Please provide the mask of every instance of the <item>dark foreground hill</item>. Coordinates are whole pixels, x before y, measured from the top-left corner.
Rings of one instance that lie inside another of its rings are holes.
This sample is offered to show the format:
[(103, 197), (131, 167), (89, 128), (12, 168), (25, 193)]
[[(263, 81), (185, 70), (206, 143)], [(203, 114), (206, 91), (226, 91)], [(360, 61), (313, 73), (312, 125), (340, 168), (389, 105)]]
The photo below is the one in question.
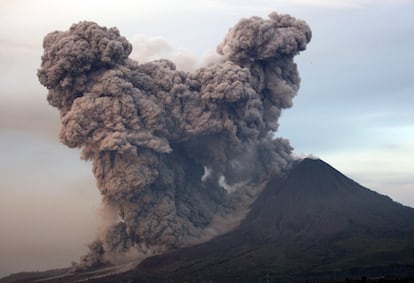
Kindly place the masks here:
[[(134, 268), (122, 273), (108, 272), (81, 274), (74, 274), (49, 280), (49, 282), (73, 282), (80, 279), (99, 282), (286, 282), (310, 280), (327, 281), (366, 277), (384, 278), (401, 278), (414, 277), (414, 209), (399, 204), (384, 196), (363, 187), (345, 176), (321, 160), (304, 159), (293, 168), (286, 178), (272, 180), (253, 204), (250, 212), (238, 228), (229, 233), (202, 244), (146, 259)], [(50, 275), (38, 273), (37, 278), (44, 278)], [(20, 275), (19, 282), (28, 282)], [(13, 277), (9, 277), (7, 282), (13, 282)]]

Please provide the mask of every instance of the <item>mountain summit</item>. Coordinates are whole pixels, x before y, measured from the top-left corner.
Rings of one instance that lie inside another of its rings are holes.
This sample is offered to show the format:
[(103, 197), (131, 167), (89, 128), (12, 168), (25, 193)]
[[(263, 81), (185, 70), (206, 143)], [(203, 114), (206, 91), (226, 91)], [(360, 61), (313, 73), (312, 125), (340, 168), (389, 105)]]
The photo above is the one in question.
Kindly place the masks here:
[(307, 158), (296, 163), (285, 177), (273, 179), (252, 205), (249, 213), (237, 228), (230, 232), (202, 244), (180, 249), (169, 253), (148, 258), (129, 271), (103, 276), (72, 274), (65, 277), (57, 277), (60, 282), (69, 282), (83, 278), (88, 278), (97, 282), (116, 282), (123, 280), (154, 282), (210, 281), (215, 282), (287, 282), (312, 279), (325, 280), (341, 279), (365, 276), (414, 276), (414, 209), (402, 205), (393, 201), (388, 197), (370, 190), (358, 184), (321, 160)]
[(342, 233), (352, 234), (377, 235), (389, 234), (395, 230), (398, 234), (413, 231), (414, 227), (413, 209), (406, 207), (394, 202), (388, 197), (377, 193), (361, 186), (321, 160), (305, 159), (293, 168), (285, 180), (273, 180), (254, 204), (251, 211), (243, 225), (250, 227), (254, 224), (255, 230), (267, 229), (272, 238), (281, 238), (293, 240), (310, 239), (319, 239)]
[(286, 281), (315, 278), (320, 279), (335, 273), (337, 277), (399, 275), (414, 271), (414, 244), (412, 240), (414, 233), (414, 209), (402, 205), (393, 201), (388, 197), (370, 190), (358, 184), (321, 160), (308, 158), (296, 163), (286, 178), (272, 180), (253, 204), (250, 212), (238, 228), (227, 234), (216, 238), (209, 242), (144, 260), (132, 274), (145, 274), (149, 277), (160, 278), (196, 278), (200, 280), (251, 282), (263, 278)]

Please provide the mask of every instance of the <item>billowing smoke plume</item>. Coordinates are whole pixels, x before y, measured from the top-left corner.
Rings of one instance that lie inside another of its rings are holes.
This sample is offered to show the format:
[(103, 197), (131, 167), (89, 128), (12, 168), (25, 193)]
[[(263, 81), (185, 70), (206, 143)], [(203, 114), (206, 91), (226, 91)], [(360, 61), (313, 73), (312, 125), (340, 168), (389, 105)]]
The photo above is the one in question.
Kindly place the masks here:
[(90, 253), (83, 257), (83, 266), (99, 265), (131, 253), (141, 256), (162, 252), (206, 240), (232, 228), (244, 217), (249, 205), (272, 176), (284, 173), (291, 161), (291, 148), (287, 140), (273, 138), (282, 109), (292, 106), (292, 98), (297, 92), (300, 80), (293, 57), (305, 48), (312, 34), (306, 23), (289, 16), (270, 13), (268, 20), (257, 17), (242, 20), (232, 28), (216, 51), (223, 56), (220, 62), (190, 73), (177, 70), (173, 62), (162, 60), (141, 64), (128, 58), (132, 50), (131, 44), (114, 28), (107, 29), (92, 22), (80, 22), (64, 32), (54, 31), (44, 38), (44, 53), (38, 76), (41, 83), (48, 88), (48, 102), (60, 110), (62, 126), (60, 133), (60, 140), (68, 146), (82, 148), (82, 158), (92, 161), (94, 174), (106, 205), (118, 214), (117, 221), (90, 246)]

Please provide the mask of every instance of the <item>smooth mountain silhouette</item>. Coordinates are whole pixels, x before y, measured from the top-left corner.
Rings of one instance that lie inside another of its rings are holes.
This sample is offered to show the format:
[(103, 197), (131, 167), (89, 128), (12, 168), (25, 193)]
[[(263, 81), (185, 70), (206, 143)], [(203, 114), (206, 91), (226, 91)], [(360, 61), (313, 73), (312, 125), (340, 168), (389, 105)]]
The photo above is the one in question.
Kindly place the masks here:
[[(312, 159), (304, 159), (296, 164), (285, 178), (274, 178), (251, 206), (251, 210), (240, 226), (231, 232), (213, 239), (205, 243), (145, 259), (136, 267), (126, 272), (102, 276), (88, 276), (96, 282), (119, 282), (123, 280), (130, 282), (262, 282), (290, 282), (300, 280), (319, 280), (328, 281), (349, 278), (392, 276), (397, 277), (414, 277), (414, 209), (395, 202), (388, 197), (365, 188), (342, 174), (323, 161)], [(73, 275), (59, 278), (58, 282), (71, 282), (80, 278), (87, 279), (85, 275)]]

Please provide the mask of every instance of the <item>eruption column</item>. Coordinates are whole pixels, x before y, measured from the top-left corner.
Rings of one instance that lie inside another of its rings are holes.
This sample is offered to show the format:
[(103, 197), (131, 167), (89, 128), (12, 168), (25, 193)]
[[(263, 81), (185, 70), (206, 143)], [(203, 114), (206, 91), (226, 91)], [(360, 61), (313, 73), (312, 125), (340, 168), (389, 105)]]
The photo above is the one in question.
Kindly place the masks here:
[(168, 59), (142, 64), (128, 58), (132, 50), (131, 44), (114, 28), (107, 29), (92, 22), (75, 23), (67, 32), (55, 31), (45, 37), (41, 67), (38, 72), (39, 81), (48, 89), (48, 102), (60, 111), (62, 126), (59, 136), (64, 145), (82, 148), (82, 158), (92, 161), (94, 174), (106, 205), (118, 213), (119, 221), (111, 226), (90, 245), (90, 252), (82, 258), (81, 267), (88, 267), (110, 262), (114, 263), (123, 256), (132, 252), (139, 256), (150, 255), (207, 240), (232, 228), (245, 216), (251, 203), (269, 179), (287, 169), (291, 160), (291, 148), (287, 140), (273, 137), (282, 109), (291, 107), (293, 98), (298, 90), (300, 81), (293, 57), (305, 49), (312, 36), (307, 24), (288, 15), (280, 15), (274, 12), (266, 19), (255, 17), (243, 19), (230, 30), (224, 40), (217, 48), (222, 60), (211, 66), (198, 69), (193, 73), (180, 72)]

